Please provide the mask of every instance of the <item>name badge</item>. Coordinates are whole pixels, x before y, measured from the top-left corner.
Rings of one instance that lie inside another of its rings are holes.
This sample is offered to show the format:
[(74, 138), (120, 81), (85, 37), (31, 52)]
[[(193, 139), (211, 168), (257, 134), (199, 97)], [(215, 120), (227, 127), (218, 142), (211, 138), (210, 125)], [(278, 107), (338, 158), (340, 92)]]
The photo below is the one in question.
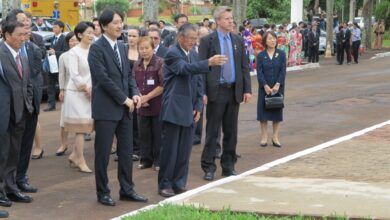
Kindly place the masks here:
[(147, 80), (147, 85), (155, 85), (155, 83), (154, 79), (151, 79)]

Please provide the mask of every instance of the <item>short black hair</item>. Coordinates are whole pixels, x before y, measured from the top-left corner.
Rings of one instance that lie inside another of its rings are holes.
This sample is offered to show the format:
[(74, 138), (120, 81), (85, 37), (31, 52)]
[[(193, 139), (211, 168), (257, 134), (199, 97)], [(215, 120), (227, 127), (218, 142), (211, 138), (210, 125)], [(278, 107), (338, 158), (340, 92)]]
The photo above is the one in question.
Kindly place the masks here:
[(12, 34), (15, 30), (18, 27), (22, 27), (23, 29), (24, 25), (24, 24), (15, 20), (9, 20), (11, 21), (6, 21), (2, 23), (2, 27), (1, 27), (4, 39), (5, 41), (6, 39), (6, 33)]
[(17, 19), (17, 14), (23, 13), (24, 15), (24, 11), (20, 9), (14, 9), (10, 11), (7, 15), (5, 20), (8, 21), (16, 21)]
[(205, 21), (209, 21), (209, 18), (205, 18), (204, 17), (203, 22)]
[(57, 20), (53, 22), (53, 27), (55, 25), (59, 26), (62, 30), (63, 33), (64, 30), (64, 26), (65, 28), (64, 22), (60, 21), (61, 20)]
[(156, 25), (159, 29), (160, 25), (157, 21), (150, 21), (148, 26), (152, 25)]
[(157, 32), (160, 37), (161, 37), (161, 34), (159, 29), (153, 28), (151, 28), (147, 30), (145, 35), (148, 36), (148, 33), (151, 32)]
[(188, 17), (184, 14), (179, 14), (175, 16), (174, 20), (177, 24), (178, 22), (178, 20), (183, 17), (185, 17), (187, 20), (188, 22)]
[(65, 41), (68, 47), (69, 47), (69, 42), (72, 37), (76, 35), (75, 34), (72, 30), (72, 32), (69, 32), (65, 37)]
[(80, 34), (81, 34), (85, 32), (88, 27), (91, 27), (94, 31), (94, 26), (92, 22), (87, 21), (83, 21), (79, 23), (78, 23), (75, 28), (74, 31), (75, 34), (77, 39), (80, 41), (82, 39), (77, 35)]
[(159, 22), (163, 23), (165, 25), (167, 23), (163, 20), (159, 20)]
[(99, 22), (99, 18), (98, 17), (94, 17), (92, 21), (92, 22), (97, 21)]
[(103, 27), (107, 26), (108, 24), (112, 22), (115, 14), (119, 15), (123, 22), (123, 13), (117, 10), (113, 9), (105, 9), (99, 17), (99, 22), (101, 29), (102, 33), (104, 33), (104, 31)]

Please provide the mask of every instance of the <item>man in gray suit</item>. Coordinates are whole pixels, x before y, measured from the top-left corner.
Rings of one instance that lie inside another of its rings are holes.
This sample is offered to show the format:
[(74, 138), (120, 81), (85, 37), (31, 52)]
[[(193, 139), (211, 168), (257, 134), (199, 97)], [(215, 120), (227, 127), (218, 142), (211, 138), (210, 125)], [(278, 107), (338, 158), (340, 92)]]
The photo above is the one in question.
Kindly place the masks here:
[(204, 179), (210, 181), (214, 179), (214, 174), (216, 170), (215, 157), (218, 130), (222, 122), (223, 140), (223, 152), (221, 158), (222, 176), (227, 176), (236, 175), (235, 167), (235, 163), (237, 159), (236, 151), (237, 137), (237, 130), (239, 107), (241, 102), (249, 102), (251, 95), (251, 84), (246, 53), (242, 37), (232, 33), (234, 23), (231, 9), (225, 6), (220, 6), (214, 12), (214, 17), (218, 27), (216, 31), (202, 38), (200, 42), (199, 51), (199, 55), (200, 59), (205, 59), (216, 54), (225, 54), (229, 61), (221, 67), (214, 67), (210, 68), (211, 74), (206, 75), (205, 80), (205, 90), (207, 107), (206, 112), (206, 117), (207, 121), (206, 128), (206, 140), (201, 160), (201, 165), (204, 172), (205, 172)]
[[(16, 184), (16, 179), (15, 179), (22, 138), (26, 122), (26, 117), (34, 111), (32, 103), (33, 93), (33, 89), (29, 77), (29, 65), (26, 57), (22, 56), (19, 51), (25, 40), (27, 35), (27, 32), (22, 23), (15, 21), (6, 21), (2, 26), (5, 41), (0, 46), (0, 60), (5, 78), (8, 82), (11, 88), (12, 102), (11, 106), (12, 106), (9, 123), (9, 145), (3, 146), (4, 147), (9, 148), (6, 165), (3, 176), (4, 184), (0, 184), (0, 193), (6, 192), (5, 200), (9, 199), (16, 202), (32, 202), (32, 197), (22, 194)], [(13, 204), (8, 200), (7, 206)]]
[[(164, 197), (169, 197), (186, 191), (186, 186), (188, 174), (189, 159), (191, 151), (194, 122), (199, 120), (202, 105), (201, 94), (198, 96), (193, 88), (198, 86), (198, 80), (192, 80), (196, 74), (204, 74), (209, 73), (209, 66), (221, 65), (227, 61), (226, 57), (222, 55), (216, 55), (205, 60), (199, 61), (196, 52), (192, 49), (196, 42), (197, 38), (197, 31), (194, 25), (187, 23), (178, 28), (178, 43), (171, 47), (165, 57), (164, 70), (164, 89), (160, 117), (162, 121), (162, 137), (160, 155), (160, 168), (158, 176), (158, 182), (159, 194)], [(201, 81), (201, 76), (197, 78)]]

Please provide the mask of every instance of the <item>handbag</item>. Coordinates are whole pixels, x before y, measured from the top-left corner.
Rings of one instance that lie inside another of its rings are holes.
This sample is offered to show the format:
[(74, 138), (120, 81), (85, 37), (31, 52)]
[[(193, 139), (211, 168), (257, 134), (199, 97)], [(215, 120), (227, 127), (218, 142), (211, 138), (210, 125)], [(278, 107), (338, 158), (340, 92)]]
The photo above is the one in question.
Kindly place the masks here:
[(48, 61), (49, 65), (50, 73), (58, 73), (58, 64), (57, 60), (56, 55), (49, 55), (48, 57)]
[(281, 93), (277, 93), (273, 95), (266, 95), (265, 98), (265, 109), (269, 110), (270, 109), (280, 109), (284, 108), (284, 97)]

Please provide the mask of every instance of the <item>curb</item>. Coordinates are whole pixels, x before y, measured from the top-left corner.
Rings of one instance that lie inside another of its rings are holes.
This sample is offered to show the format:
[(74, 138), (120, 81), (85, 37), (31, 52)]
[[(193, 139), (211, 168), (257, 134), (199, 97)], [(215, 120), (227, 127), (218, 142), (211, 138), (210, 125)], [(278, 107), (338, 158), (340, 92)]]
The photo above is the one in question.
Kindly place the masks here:
[(369, 59), (371, 60), (378, 58), (381, 58), (390, 56), (390, 52), (386, 52), (382, 53), (378, 53), (373, 57)]
[[(302, 70), (307, 69), (319, 68), (320, 66), (320, 64), (318, 63), (308, 63), (304, 65), (300, 65), (291, 67), (287, 67), (287, 72), (294, 71)], [(250, 72), (250, 76), (254, 76), (257, 75), (256, 70)], [(389, 54), (390, 56), (390, 51)]]

